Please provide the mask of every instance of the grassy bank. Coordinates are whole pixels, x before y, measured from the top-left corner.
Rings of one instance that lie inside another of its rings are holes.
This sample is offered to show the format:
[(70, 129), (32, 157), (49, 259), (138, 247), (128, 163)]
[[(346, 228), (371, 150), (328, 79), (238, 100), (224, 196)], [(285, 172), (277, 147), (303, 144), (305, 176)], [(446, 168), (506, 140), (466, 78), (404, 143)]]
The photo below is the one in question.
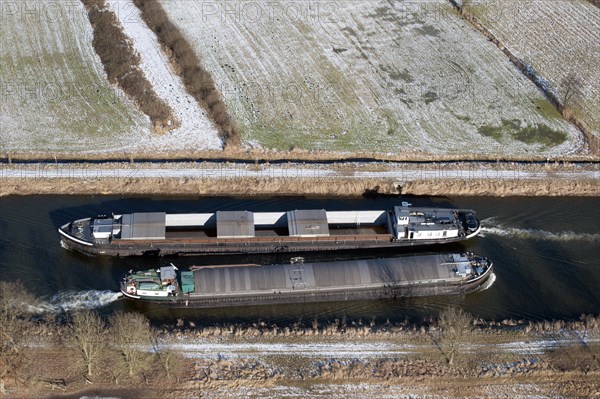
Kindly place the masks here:
[(374, 180), (362, 181), (354, 179), (338, 179), (334, 178), (320, 179), (267, 179), (245, 178), (211, 179), (156, 179), (148, 178), (138, 179), (134, 178), (124, 179), (95, 179), (83, 180), (66, 178), (49, 180), (39, 179), (26, 180), (18, 179), (3, 179), (0, 191), (0, 196), (9, 195), (62, 194), (72, 195), (83, 194), (122, 194), (126, 195), (141, 194), (198, 195), (245, 195), (249, 196), (298, 194), (332, 196), (359, 196), (371, 190), (381, 193), (387, 193), (394, 194), (398, 192), (396, 187), (390, 182)]
[(45, 179), (41, 178), (29, 179), (3, 179), (0, 188), (0, 196), (17, 195), (61, 194), (65, 195), (94, 194), (108, 195), (113, 194), (131, 195), (144, 194), (165, 195), (244, 196), (295, 195), (339, 196), (351, 196), (397, 194), (463, 196), (469, 195), (488, 196), (600, 196), (600, 189), (597, 180), (562, 179), (558, 180), (507, 180), (479, 179), (461, 180), (457, 179), (398, 182), (386, 179), (328, 178), (279, 178), (265, 179), (248, 177), (244, 178), (202, 179), (109, 178), (96, 179), (92, 177), (88, 179)]
[[(508, 320), (498, 321), (471, 320), (460, 340), (454, 363), (449, 364), (444, 354), (449, 344), (444, 335), (445, 327), (436, 317), (396, 323), (372, 320), (337, 320), (325, 322), (316, 319), (287, 325), (271, 324), (259, 321), (252, 324), (200, 325), (182, 320), (175, 325), (155, 326), (163, 354), (172, 353), (173, 361), (170, 377), (160, 367), (129, 375), (123, 369), (123, 359), (116, 353), (105, 353), (94, 375), (84, 378), (72, 350), (67, 346), (69, 326), (38, 325), (27, 333), (28, 338), (39, 344), (24, 349), (37, 362), (20, 375), (27, 386), (9, 386), (24, 397), (38, 397), (59, 388), (71, 395), (153, 398), (157, 397), (174, 398), (202, 395), (218, 398), (255, 397), (278, 399), (290, 397), (319, 398), (371, 399), (407, 395), (416, 399), (424, 399), (433, 395), (448, 398), (535, 397), (558, 395), (569, 397), (593, 397), (599, 394), (597, 381), (600, 376), (598, 333), (598, 317), (583, 316), (578, 320), (537, 322)], [(337, 348), (337, 354), (314, 352), (315, 345), (326, 351)], [(530, 350), (539, 346), (539, 352)], [(546, 345), (549, 339), (554, 345)]]
[(0, 160), (7, 162), (16, 161), (54, 160), (58, 162), (63, 161), (80, 161), (115, 160), (136, 161), (141, 159), (156, 160), (169, 160), (173, 161), (195, 159), (201, 160), (222, 159), (236, 160), (265, 161), (338, 161), (358, 159), (363, 160), (374, 160), (396, 162), (461, 162), (478, 161), (501, 162), (599, 162), (600, 158), (596, 155), (590, 154), (574, 154), (549, 157), (539, 154), (463, 154), (459, 155), (447, 154), (433, 154), (414, 151), (407, 151), (400, 153), (388, 153), (365, 151), (330, 151), (297, 149), (286, 151), (255, 149), (251, 150), (229, 147), (225, 151), (197, 150), (191, 149), (184, 151), (166, 149), (162, 151), (126, 150), (121, 151), (76, 153), (44, 151), (8, 151), (0, 152)]

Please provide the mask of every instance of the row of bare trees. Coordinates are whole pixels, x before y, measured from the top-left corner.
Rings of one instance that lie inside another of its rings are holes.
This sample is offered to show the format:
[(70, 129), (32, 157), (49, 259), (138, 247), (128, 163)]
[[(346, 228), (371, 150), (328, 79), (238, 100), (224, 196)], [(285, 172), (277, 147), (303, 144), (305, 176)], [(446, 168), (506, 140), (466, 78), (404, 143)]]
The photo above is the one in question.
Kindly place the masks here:
[(211, 74), (204, 66), (199, 56), (185, 36), (170, 19), (160, 1), (154, 0), (134, 0), (134, 4), (141, 10), (141, 16), (148, 26), (156, 35), (163, 48), (168, 51), (170, 58), (182, 80), (189, 94), (197, 100), (198, 104), (206, 110), (211, 121), (215, 124), (226, 147), (236, 147), (240, 145), (240, 130), (225, 102), (223, 95), (217, 86)]
[(71, 321), (66, 327), (64, 342), (75, 354), (74, 359), (78, 364), (80, 369), (84, 370), (88, 378), (94, 377), (98, 366), (108, 356), (113, 360), (112, 365), (113, 377), (117, 383), (121, 373), (115, 373), (116, 369), (122, 370), (127, 377), (131, 378), (142, 377), (147, 380), (149, 375), (154, 373), (156, 365), (162, 370), (167, 380), (177, 379), (183, 371), (183, 362), (180, 356), (163, 345), (146, 317), (138, 313), (128, 313), (118, 312), (110, 316), (107, 323), (95, 312), (87, 310), (74, 313)]
[(15, 371), (22, 367), (24, 360), (23, 351), (26, 344), (24, 337), (25, 333), (30, 326), (30, 306), (35, 306), (35, 298), (27, 292), (21, 283), (17, 282), (14, 283), (0, 282), (0, 393), (6, 394), (6, 380), (15, 377)]
[[(20, 282), (0, 282), (0, 393), (5, 394), (19, 386), (30, 386), (36, 382), (53, 379), (76, 381), (84, 376), (85, 381), (118, 384), (120, 380), (150, 382), (159, 380), (164, 383), (176, 382), (185, 377), (191, 368), (185, 359), (165, 345), (144, 315), (137, 313), (116, 312), (105, 320), (97, 312), (90, 310), (79, 311), (56, 320), (53, 315), (39, 313), (43, 308), (35, 297), (28, 292)], [(38, 350), (40, 337), (44, 351)]]
[(142, 112), (149, 116), (154, 126), (154, 131), (163, 132), (173, 129), (179, 125), (170, 106), (158, 96), (154, 89), (140, 68), (141, 59), (134, 49), (129, 39), (123, 31), (122, 27), (115, 13), (109, 10), (105, 0), (81, 0), (86, 8), (90, 22), (94, 31), (93, 45), (95, 50), (102, 62), (108, 79), (111, 83), (116, 84), (136, 103)]

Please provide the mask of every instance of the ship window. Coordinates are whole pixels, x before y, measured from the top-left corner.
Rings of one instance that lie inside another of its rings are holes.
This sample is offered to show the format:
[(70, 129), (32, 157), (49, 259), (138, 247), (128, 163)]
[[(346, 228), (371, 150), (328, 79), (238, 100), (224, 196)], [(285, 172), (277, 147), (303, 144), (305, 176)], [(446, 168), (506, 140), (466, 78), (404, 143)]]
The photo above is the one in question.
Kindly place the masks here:
[(413, 239), (414, 237), (414, 232), (410, 232), (410, 237), (408, 238)]
[(158, 284), (151, 282), (142, 282), (141, 284), (140, 282), (139, 289), (142, 290), (155, 290), (160, 289), (160, 286)]
[(442, 236), (445, 237), (447, 236), (447, 232), (448, 231), (444, 230)]

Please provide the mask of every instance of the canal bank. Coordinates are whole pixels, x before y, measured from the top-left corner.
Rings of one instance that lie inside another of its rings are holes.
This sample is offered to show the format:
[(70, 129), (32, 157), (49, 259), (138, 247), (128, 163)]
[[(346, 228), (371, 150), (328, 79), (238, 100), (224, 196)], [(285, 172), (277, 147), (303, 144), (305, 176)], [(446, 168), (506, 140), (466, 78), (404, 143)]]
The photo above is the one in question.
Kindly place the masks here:
[(210, 179), (170, 178), (139, 178), (91, 179), (37, 179), (33, 180), (13, 179), (2, 180), (0, 196), (17, 195), (45, 195), (49, 194), (78, 195), (194, 195), (217, 196), (226, 195), (247, 196), (298, 195), (340, 196), (358, 196), (379, 194), (430, 195), (460, 196), (475, 195), (504, 197), (511, 196), (583, 196), (592, 197), (600, 195), (600, 182), (594, 179), (554, 180), (500, 180), (490, 179), (409, 181), (405, 182), (381, 179), (356, 179), (340, 178), (318, 179), (291, 179), (275, 178), (271, 179), (247, 178)]
[(26, 164), (0, 164), (0, 196), (13, 195), (57, 194), (78, 195), (110, 194), (123, 195), (225, 195), (248, 196), (282, 195), (359, 196), (367, 194), (438, 195), (458, 196), (473, 195), (499, 196), (600, 196), (600, 169), (597, 163), (575, 164), (452, 163), (412, 164), (361, 163), (301, 164), (249, 164), (192, 162), (163, 164), (153, 163), (116, 163), (97, 164), (60, 163)]

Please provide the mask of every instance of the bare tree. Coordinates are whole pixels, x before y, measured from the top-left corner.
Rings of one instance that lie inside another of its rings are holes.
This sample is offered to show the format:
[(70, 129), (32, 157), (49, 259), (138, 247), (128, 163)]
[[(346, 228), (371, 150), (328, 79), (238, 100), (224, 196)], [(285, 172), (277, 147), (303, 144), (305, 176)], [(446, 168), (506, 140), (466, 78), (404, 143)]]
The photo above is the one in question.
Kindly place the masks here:
[(23, 347), (23, 342), (26, 332), (33, 324), (31, 317), (31, 307), (37, 303), (37, 299), (25, 289), (21, 282), (0, 282), (0, 392), (6, 393), (5, 384), (5, 380), (9, 377), (15, 377), (20, 367), (24, 360)]
[(111, 342), (119, 353), (128, 371), (130, 378), (139, 372), (149, 368), (152, 361), (152, 356), (149, 351), (152, 346), (153, 338), (153, 331), (146, 316), (136, 313), (128, 313), (116, 312), (110, 319), (110, 332)]
[(66, 339), (69, 346), (74, 349), (77, 358), (85, 368), (88, 377), (91, 377), (106, 347), (106, 327), (105, 323), (98, 314), (92, 311), (86, 310), (73, 314), (72, 320), (67, 329)]
[(462, 344), (470, 340), (472, 333), (472, 316), (459, 308), (451, 307), (440, 313), (438, 323), (440, 330), (440, 347), (448, 363), (452, 366), (455, 356), (459, 351)]
[(165, 346), (159, 338), (155, 337), (153, 344), (153, 348), (159, 364), (168, 381), (174, 379), (179, 382), (181, 377), (185, 374), (186, 370), (185, 360), (181, 355)]

